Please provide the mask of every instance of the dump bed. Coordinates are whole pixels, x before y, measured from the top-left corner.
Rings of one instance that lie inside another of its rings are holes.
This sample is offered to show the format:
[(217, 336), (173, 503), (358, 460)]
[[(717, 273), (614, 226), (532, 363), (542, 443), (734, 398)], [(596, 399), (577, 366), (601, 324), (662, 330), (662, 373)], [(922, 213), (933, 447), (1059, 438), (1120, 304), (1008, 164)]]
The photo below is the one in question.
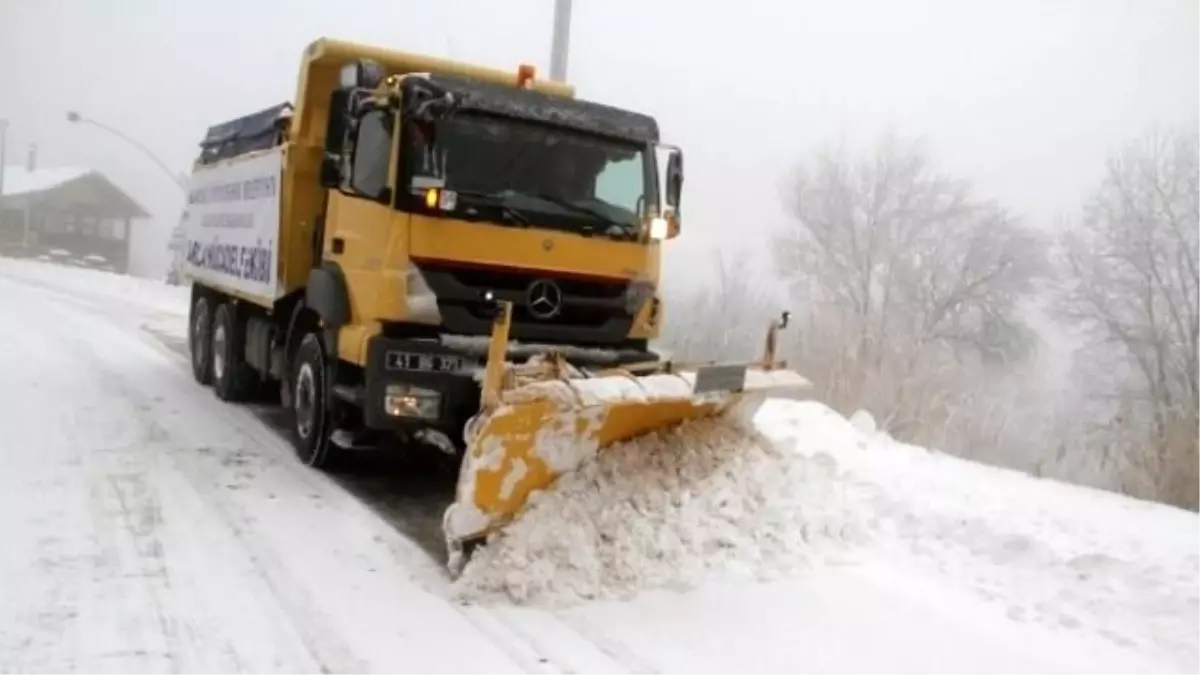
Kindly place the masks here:
[(187, 201), (183, 218), (184, 252), (183, 272), (192, 279), (268, 307), (286, 291), (279, 278), (279, 237), (284, 157), (283, 133), (290, 105), (283, 104), (210, 128), (201, 145), (201, 153), (189, 181)]

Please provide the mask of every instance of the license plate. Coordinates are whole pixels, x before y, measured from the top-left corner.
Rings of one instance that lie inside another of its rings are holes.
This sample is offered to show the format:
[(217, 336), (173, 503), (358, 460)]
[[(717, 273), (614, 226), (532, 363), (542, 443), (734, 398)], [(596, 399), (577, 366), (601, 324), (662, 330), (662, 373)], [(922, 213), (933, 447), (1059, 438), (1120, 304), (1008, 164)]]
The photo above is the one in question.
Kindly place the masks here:
[(718, 392), (740, 392), (745, 388), (746, 372), (746, 367), (738, 365), (726, 365), (724, 366), (710, 366), (702, 367), (697, 370), (694, 386), (694, 393), (699, 394)]
[(450, 373), (463, 371), (475, 364), (464, 356), (397, 351), (389, 351), (386, 355), (386, 368), (390, 370), (402, 370)]

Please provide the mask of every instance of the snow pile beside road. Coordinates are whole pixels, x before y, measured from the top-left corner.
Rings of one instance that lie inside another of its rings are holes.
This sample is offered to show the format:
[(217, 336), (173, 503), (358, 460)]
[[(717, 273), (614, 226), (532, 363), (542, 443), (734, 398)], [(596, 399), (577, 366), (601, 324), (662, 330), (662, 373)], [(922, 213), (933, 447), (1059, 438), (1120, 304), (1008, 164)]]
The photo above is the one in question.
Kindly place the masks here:
[(68, 295), (73, 303), (99, 311), (118, 311), (131, 317), (144, 329), (164, 340), (183, 345), (187, 335), (187, 319), (190, 302), (190, 286), (173, 286), (157, 280), (123, 275), (114, 273), (29, 260), (0, 257), (0, 271), (5, 277), (22, 282), (28, 287)]
[[(851, 423), (819, 403), (771, 400), (743, 427), (729, 421), (696, 423), (615, 449), (549, 491), (517, 524), (473, 561), (457, 588), (467, 598), (562, 604), (589, 597), (623, 598), (649, 587), (678, 588), (720, 579), (796, 576), (778, 583), (709, 583), (689, 593), (648, 592), (629, 602), (593, 602), (553, 612), (506, 607), (459, 607), (445, 603), (445, 589), (404, 534), (408, 505), (371, 512), (354, 502), (377, 497), (310, 471), (248, 413), (222, 404), (193, 383), (184, 363), (170, 368), (158, 343), (186, 335), (187, 289), (112, 274), (0, 259), (0, 297), (6, 314), (28, 319), (8, 327), (8, 362), (0, 365), (21, 392), (1, 449), (11, 450), (0, 480), (13, 508), (0, 511), (0, 563), (11, 581), (0, 617), (0, 670), (396, 670), (429, 665), (466, 670), (593, 672), (877, 672), (1200, 672), (1197, 572), (1200, 537), (1196, 514), (1004, 471), (891, 441), (862, 413)], [(821, 565), (849, 558), (863, 565)]]
[(149, 310), (166, 314), (187, 314), (190, 298), (190, 288), (186, 286), (173, 286), (156, 280), (88, 269), (45, 263), (41, 261), (0, 257), (0, 270), (8, 277), (41, 286), (69, 292), (79, 298), (110, 303), (119, 302), (128, 307), (144, 311)]
[(710, 578), (761, 579), (792, 575), (809, 566), (842, 557), (848, 545), (862, 535), (847, 506), (849, 485), (837, 478), (838, 464), (821, 448), (820, 431), (812, 435), (811, 453), (790, 448), (786, 456), (732, 418), (696, 421), (614, 446), (532, 499), (524, 515), (489, 545), (478, 550), (456, 584), (461, 596), (472, 599), (506, 598), (519, 603), (561, 604), (596, 598), (626, 598), (645, 588), (688, 588)]
[(1198, 661), (1200, 530), (1195, 513), (973, 463), (890, 440), (884, 433), (865, 434), (828, 407), (816, 402), (768, 401), (747, 430), (730, 420), (706, 420), (614, 447), (540, 495), (520, 519), (474, 556), (456, 585), (464, 599), (557, 605), (592, 598), (624, 598), (646, 589), (691, 587), (713, 579), (795, 577), (813, 565), (834, 561), (865, 561), (944, 580), (947, 587), (975, 596), (1001, 618), (1064, 633), (1080, 634), (1162, 657), (1191, 672)]

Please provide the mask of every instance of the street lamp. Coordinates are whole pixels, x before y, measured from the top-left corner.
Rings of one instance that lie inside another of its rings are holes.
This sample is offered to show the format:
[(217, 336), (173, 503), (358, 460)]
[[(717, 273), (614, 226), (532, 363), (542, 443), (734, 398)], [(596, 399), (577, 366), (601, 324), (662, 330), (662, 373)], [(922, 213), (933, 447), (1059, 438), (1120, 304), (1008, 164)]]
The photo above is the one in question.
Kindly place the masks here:
[[(0, 201), (3, 201), (4, 176), (6, 164), (6, 139), (8, 124), (8, 120), (4, 119), (0, 119)], [(3, 212), (0, 210), (0, 220), (3, 216)]]
[[(89, 124), (109, 133), (130, 144), (155, 163), (186, 196), (187, 188), (185, 181), (180, 179), (161, 159), (141, 143), (121, 131), (92, 119), (84, 117), (76, 111), (68, 111), (66, 115), (68, 122)], [(182, 233), (182, 222), (172, 230), (172, 237), (167, 246), (168, 250), (175, 251), (174, 242)], [(168, 283), (175, 283), (173, 280)]]
[(185, 185), (180, 181), (174, 172), (156, 155), (145, 146), (136, 140), (116, 129), (92, 119), (83, 116), (76, 111), (68, 111), (66, 116), (68, 121), (72, 123), (86, 123), (101, 129), (123, 140), (136, 148), (155, 163), (181, 190), (186, 191)]

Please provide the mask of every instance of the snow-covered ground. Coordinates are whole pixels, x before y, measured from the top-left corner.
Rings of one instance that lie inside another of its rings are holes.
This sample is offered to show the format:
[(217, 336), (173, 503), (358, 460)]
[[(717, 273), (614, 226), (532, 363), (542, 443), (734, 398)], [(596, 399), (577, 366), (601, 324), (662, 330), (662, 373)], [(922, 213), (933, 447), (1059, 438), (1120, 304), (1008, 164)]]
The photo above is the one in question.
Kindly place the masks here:
[(1195, 514), (989, 468), (862, 433), (817, 402), (771, 401), (743, 422), (703, 422), (617, 448), (547, 493), (499, 541), (480, 551), (457, 584), (450, 582), (422, 536), (437, 526), (441, 506), (405, 481), (381, 475), (329, 476), (298, 465), (286, 441), (257, 410), (225, 405), (192, 381), (183, 357), (187, 290), (104, 273), (0, 259), (0, 397), (0, 671), (86, 670), (278, 671), (697, 672), (1195, 672), (1200, 668), (1197, 588), (1200, 542)]

